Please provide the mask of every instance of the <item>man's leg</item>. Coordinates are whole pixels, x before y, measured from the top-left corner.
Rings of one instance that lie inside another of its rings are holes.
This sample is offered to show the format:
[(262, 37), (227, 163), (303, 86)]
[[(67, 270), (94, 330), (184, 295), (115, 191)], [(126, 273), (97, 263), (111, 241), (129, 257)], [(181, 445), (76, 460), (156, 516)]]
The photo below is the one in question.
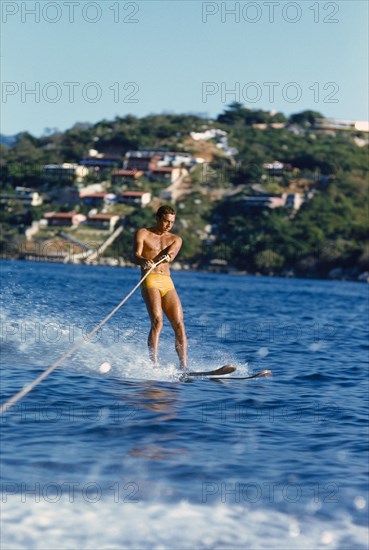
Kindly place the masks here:
[(170, 290), (162, 299), (162, 307), (171, 324), (175, 334), (175, 346), (179, 359), (181, 368), (186, 368), (187, 364), (187, 340), (183, 318), (183, 312), (180, 300), (176, 291), (177, 290)]
[(158, 363), (158, 351), (159, 337), (162, 329), (163, 323), (161, 300), (161, 296), (159, 290), (154, 288), (142, 288), (142, 295), (144, 299), (151, 322), (151, 328), (148, 339), (149, 356), (156, 367)]

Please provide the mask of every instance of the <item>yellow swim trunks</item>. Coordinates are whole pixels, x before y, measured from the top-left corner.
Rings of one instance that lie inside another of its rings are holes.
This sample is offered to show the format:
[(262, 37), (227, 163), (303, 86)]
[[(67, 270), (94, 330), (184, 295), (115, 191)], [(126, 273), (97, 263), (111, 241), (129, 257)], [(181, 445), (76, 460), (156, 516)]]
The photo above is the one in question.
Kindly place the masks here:
[(158, 273), (150, 273), (145, 280), (143, 284), (144, 288), (155, 288), (159, 290), (162, 298), (171, 290), (175, 289), (173, 282), (170, 276), (171, 275), (167, 275)]

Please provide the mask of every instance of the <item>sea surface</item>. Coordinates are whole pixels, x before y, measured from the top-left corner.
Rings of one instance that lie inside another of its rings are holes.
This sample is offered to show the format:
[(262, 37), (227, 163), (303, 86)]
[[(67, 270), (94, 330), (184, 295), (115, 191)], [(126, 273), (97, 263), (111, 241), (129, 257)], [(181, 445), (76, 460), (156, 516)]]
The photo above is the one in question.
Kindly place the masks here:
[(160, 367), (154, 369), (149, 362), (146, 344), (149, 322), (139, 289), (91, 339), (86, 336), (140, 281), (137, 269), (5, 261), (1, 263), (3, 297), (2, 306), (2, 357), (1, 386), (2, 404), (81, 341), (83, 346), (1, 417), (1, 549), (10, 549), (253, 549), (368, 549), (368, 286), (360, 283), (289, 279), (186, 272), (173, 272), (173, 279), (183, 304), (189, 343), (189, 369), (196, 370), (214, 369), (228, 363), (236, 364), (238, 377), (270, 368), (273, 376), (248, 381), (199, 379), (181, 382), (171, 327), (166, 320), (160, 343)]

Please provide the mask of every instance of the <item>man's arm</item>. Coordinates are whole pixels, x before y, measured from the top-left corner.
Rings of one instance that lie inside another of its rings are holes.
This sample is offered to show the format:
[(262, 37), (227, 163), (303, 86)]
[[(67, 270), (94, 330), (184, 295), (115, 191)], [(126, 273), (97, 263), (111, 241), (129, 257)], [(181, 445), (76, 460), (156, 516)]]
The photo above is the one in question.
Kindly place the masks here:
[(152, 260), (149, 260), (142, 256), (144, 245), (144, 241), (146, 233), (146, 229), (141, 229), (136, 232), (134, 242), (134, 247), (132, 259), (135, 264), (146, 269), (153, 266)]
[(163, 257), (163, 255), (167, 255), (169, 257), (167, 261), (169, 262), (173, 262), (173, 261), (179, 252), (181, 248), (182, 244), (182, 238), (178, 236), (175, 236), (175, 240), (161, 253), (160, 257)]

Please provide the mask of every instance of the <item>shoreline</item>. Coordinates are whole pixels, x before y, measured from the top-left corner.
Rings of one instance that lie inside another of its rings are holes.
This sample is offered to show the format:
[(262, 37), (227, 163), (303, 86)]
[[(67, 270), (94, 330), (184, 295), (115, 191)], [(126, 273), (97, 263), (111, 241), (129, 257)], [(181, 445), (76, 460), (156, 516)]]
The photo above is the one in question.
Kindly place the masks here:
[[(241, 276), (269, 277), (274, 278), (295, 279), (318, 280), (342, 282), (350, 282), (365, 283), (369, 284), (369, 271), (362, 271), (358, 268), (352, 268), (349, 270), (339, 267), (331, 270), (326, 276), (312, 273), (302, 274), (296, 273), (293, 268), (283, 270), (280, 272), (269, 271), (268, 273), (252, 272), (248, 272), (245, 270), (238, 270), (232, 266), (220, 265), (208, 265), (207, 267), (183, 262), (174, 262), (171, 267), (171, 271), (189, 271), (201, 273), (218, 273)], [(1, 256), (1, 261), (13, 261), (41, 263), (55, 263), (69, 265), (77, 265), (96, 266), (118, 268), (132, 268), (137, 267), (132, 263), (121, 258), (107, 257), (102, 257), (91, 262), (79, 261), (71, 261), (65, 262), (65, 258), (60, 256), (44, 256), (27, 254), (22, 257), (8, 256)]]

